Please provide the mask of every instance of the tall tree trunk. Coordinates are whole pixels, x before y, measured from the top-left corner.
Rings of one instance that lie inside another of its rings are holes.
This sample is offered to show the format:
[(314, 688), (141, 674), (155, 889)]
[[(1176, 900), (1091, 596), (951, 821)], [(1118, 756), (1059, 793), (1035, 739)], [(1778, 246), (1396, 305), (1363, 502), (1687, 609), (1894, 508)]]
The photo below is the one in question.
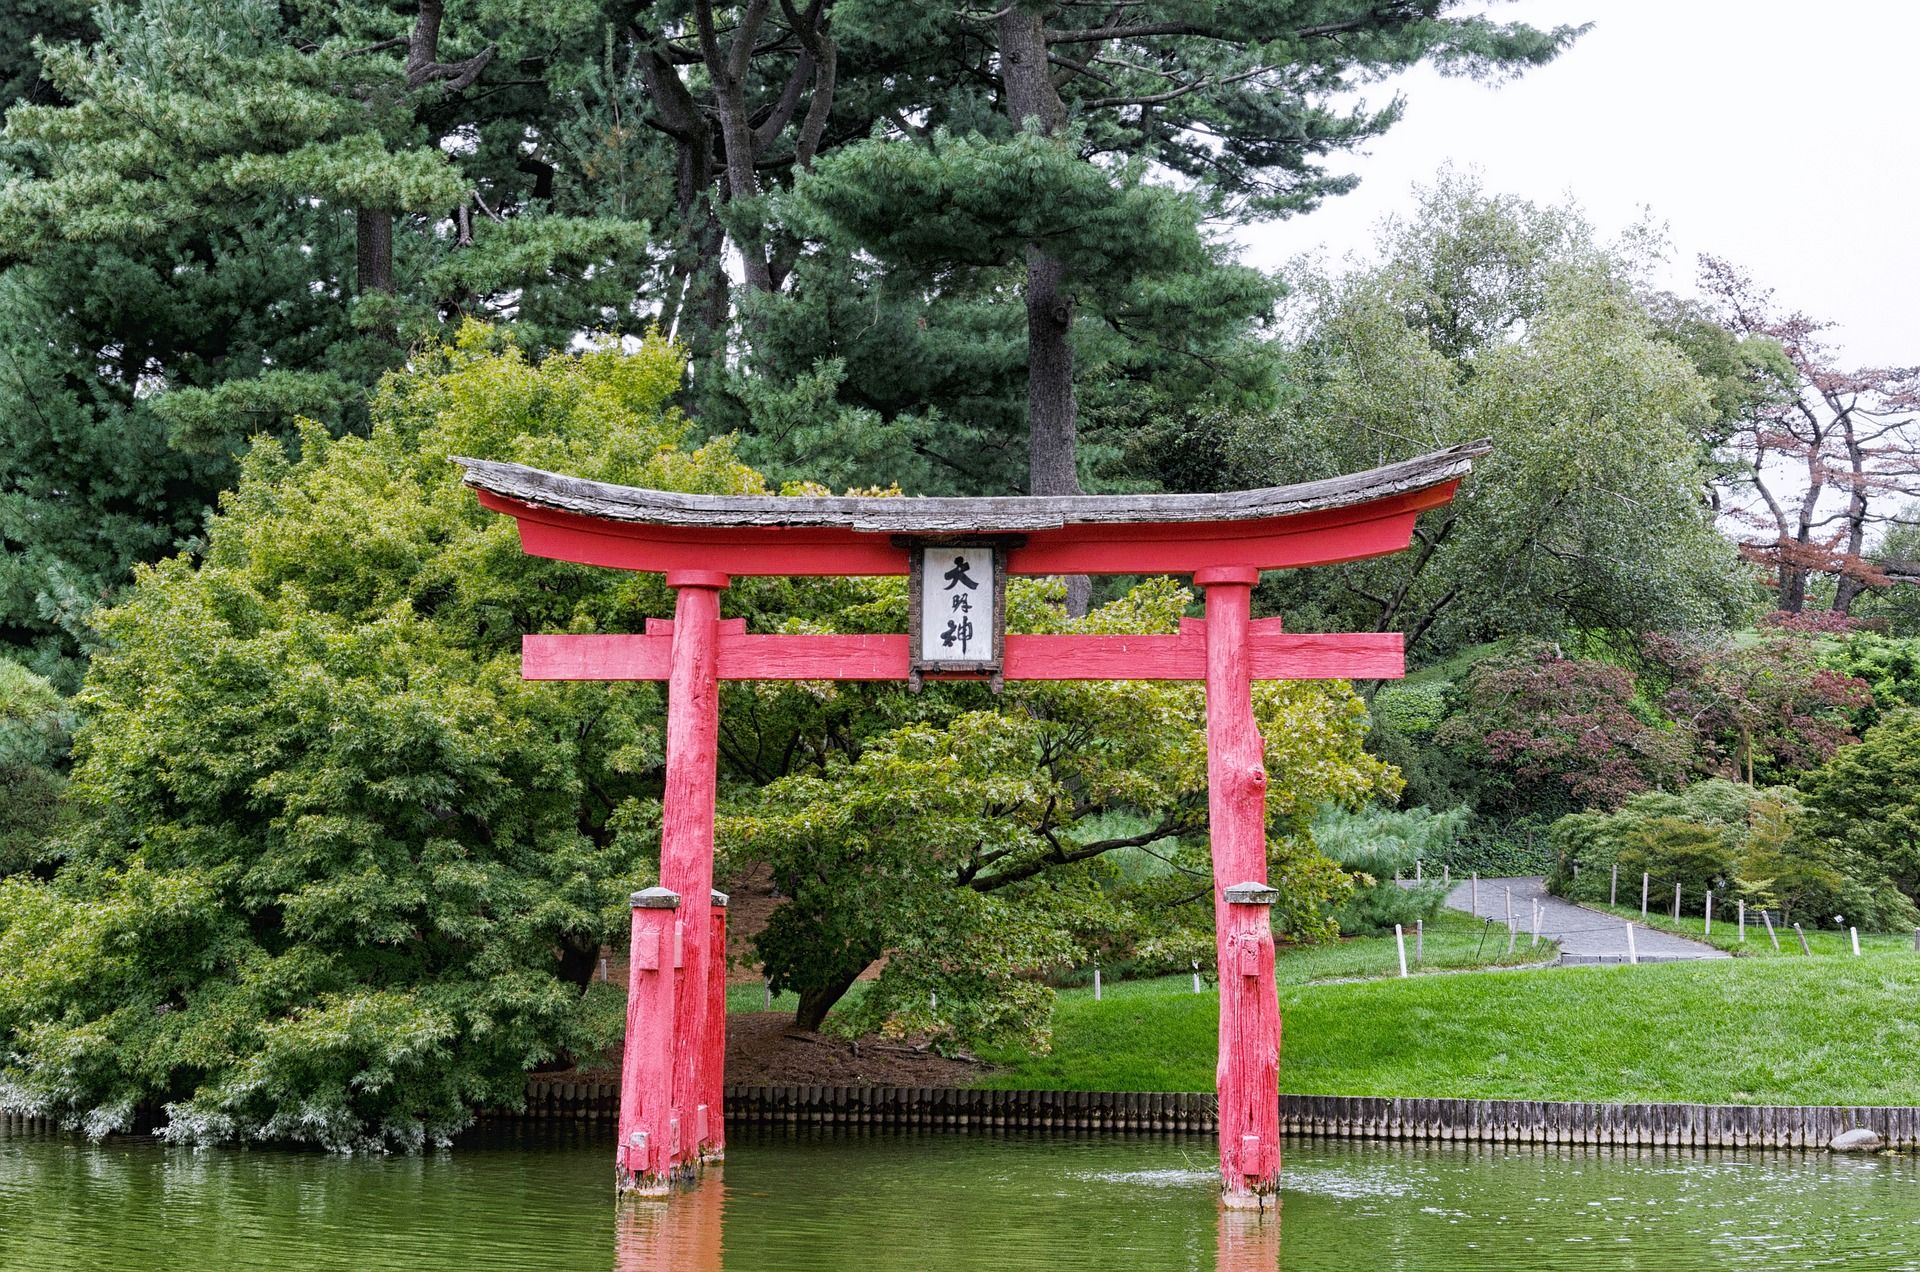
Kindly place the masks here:
[(362, 296), (377, 293), (393, 294), (395, 290), (393, 271), (393, 214), (389, 211), (362, 208), (356, 211), (357, 293)]
[[(1854, 572), (1865, 566), (1864, 553), (1868, 508), (1866, 454), (1854, 424), (1853, 412), (1830, 395), (1828, 401), (1835, 414), (1844, 439), (1849, 465), (1849, 495), (1846, 512), (1847, 535), (1846, 564)], [(1831, 610), (1841, 614), (1850, 614), (1851, 604), (1865, 588), (1856, 573), (1844, 568), (1836, 577), (1836, 590)]]
[(818, 1031), (832, 1007), (845, 996), (864, 968), (864, 966), (845, 968), (833, 974), (825, 984), (801, 991), (794, 1019), (796, 1027), (812, 1032)]
[[(1064, 263), (1038, 243), (1026, 246), (1029, 402), (1029, 493), (1035, 495), (1074, 495), (1083, 493), (1077, 473), (1077, 411), (1071, 331), (1075, 307)], [(1065, 112), (1050, 74), (1042, 12), (1011, 3), (999, 11), (996, 21), (1000, 67), (1008, 114), (1017, 129), (1035, 125), (1047, 136), (1057, 133)], [(1068, 613), (1082, 617), (1091, 607), (1091, 580), (1084, 575), (1068, 578)]]

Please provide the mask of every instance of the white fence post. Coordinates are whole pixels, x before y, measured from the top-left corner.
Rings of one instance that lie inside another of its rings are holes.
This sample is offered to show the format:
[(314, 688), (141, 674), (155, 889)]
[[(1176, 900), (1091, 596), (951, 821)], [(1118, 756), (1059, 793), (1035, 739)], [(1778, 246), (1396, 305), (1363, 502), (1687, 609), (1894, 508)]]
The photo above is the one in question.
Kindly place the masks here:
[(1403, 925), (1395, 924), (1395, 933), (1400, 977), (1405, 978), (1409, 976)]

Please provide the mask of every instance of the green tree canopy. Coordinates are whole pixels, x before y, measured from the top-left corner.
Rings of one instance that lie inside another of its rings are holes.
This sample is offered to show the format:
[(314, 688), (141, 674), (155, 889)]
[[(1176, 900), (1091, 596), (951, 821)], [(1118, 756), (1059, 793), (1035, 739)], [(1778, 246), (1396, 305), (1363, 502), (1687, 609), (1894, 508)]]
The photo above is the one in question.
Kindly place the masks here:
[(512, 521), (481, 510), (446, 455), (497, 456), (661, 488), (731, 493), (760, 487), (722, 444), (687, 449), (688, 424), (666, 405), (681, 381), (683, 357), (663, 342), (532, 361), (475, 325), (453, 347), (427, 351), (380, 390), (370, 437), (332, 440), (316, 425), (299, 435), (299, 454), (262, 439), (211, 527), (204, 562), (177, 555), (143, 571), (126, 602), (100, 615), (103, 645), (86, 684), (71, 795), (78, 814), (55, 854), (55, 877), (0, 879), (0, 1103), (62, 1117), (97, 1133), (130, 1127), (146, 1108), (172, 1138), (415, 1145), (463, 1127), (475, 1107), (515, 1102), (529, 1066), (618, 1037), (618, 1003), (594, 1025), (586, 986), (602, 942), (621, 928), (627, 892), (652, 876), (645, 799), (658, 792), (659, 694), (651, 685), (528, 686), (519, 679), (518, 636), (528, 630), (619, 629), (667, 603), (659, 579), (539, 560), (522, 554)]
[(88, 611), (125, 584), (130, 566), (194, 542), (216, 493), (235, 479), (235, 455), (254, 433), (287, 437), (300, 416), (339, 430), (364, 428), (370, 387), (414, 339), (461, 315), (514, 316), (529, 347), (564, 344), (583, 328), (637, 328), (635, 282), (649, 266), (643, 222), (567, 215), (540, 196), (518, 135), (555, 111), (525, 80), (501, 95), (474, 88), (504, 51), (526, 55), (525, 71), (583, 38), (593, 16), (561, 4), (529, 46), (515, 31), (517, 5), (468, 5), (443, 23), (439, 0), (421, 0), (410, 20), (383, 5), (283, 7), (263, 0), (148, 0), (100, 7), (96, 39), (38, 45), (47, 92), (10, 109), (0, 153), (0, 640), (71, 686)]
[[(1206, 844), (1206, 741), (1201, 690), (1194, 685), (1138, 682), (1016, 682), (997, 703), (975, 688), (898, 704), (917, 718), (848, 746), (820, 748), (819, 758), (738, 801), (721, 827), (735, 860), (768, 861), (787, 902), (775, 911), (758, 947), (774, 985), (801, 993), (800, 1023), (814, 1028), (860, 973), (884, 955), (887, 962), (852, 1016), (856, 1025), (925, 1032), (967, 1043), (1010, 1040), (1044, 1048), (1052, 994), (1036, 977), (1098, 950), (1149, 966), (1212, 965), (1212, 874)], [(1365, 708), (1344, 682), (1289, 682), (1258, 685), (1254, 710), (1266, 740), (1271, 877), (1284, 890), (1277, 916), (1297, 940), (1332, 935), (1322, 907), (1343, 885), (1337, 869), (1313, 847), (1310, 819), (1322, 805), (1353, 806), (1398, 792), (1397, 774), (1364, 752)], [(1010, 590), (1010, 628), (1110, 632), (1173, 631), (1190, 598), (1187, 590), (1157, 579), (1078, 620), (1063, 619), (1059, 589), (1027, 584)], [(905, 624), (905, 595), (896, 581), (882, 595), (891, 630)]]
[(1920, 710), (1905, 709), (1892, 713), (1866, 732), (1859, 745), (1842, 748), (1803, 781), (1807, 806), (1802, 832), (1814, 841), (1868, 867), (1891, 882), (1909, 899), (1920, 899)]
[(1618, 633), (1723, 625), (1742, 609), (1746, 581), (1706, 502), (1701, 430), (1715, 417), (1708, 389), (1685, 356), (1664, 338), (1633, 289), (1639, 245), (1601, 246), (1577, 212), (1486, 194), (1472, 178), (1444, 172), (1410, 219), (1388, 223), (1381, 263), (1334, 276), (1307, 275), (1296, 298), (1295, 395), (1280, 414), (1195, 420), (1188, 426), (1217, 459), (1216, 482), (1242, 487), (1329, 476), (1484, 436), (1495, 445), (1453, 505), (1422, 517), (1410, 553), (1280, 578), (1262, 596), (1304, 625), (1404, 631), (1417, 658), (1433, 658), (1478, 640), (1523, 633), (1561, 639), (1581, 630)]

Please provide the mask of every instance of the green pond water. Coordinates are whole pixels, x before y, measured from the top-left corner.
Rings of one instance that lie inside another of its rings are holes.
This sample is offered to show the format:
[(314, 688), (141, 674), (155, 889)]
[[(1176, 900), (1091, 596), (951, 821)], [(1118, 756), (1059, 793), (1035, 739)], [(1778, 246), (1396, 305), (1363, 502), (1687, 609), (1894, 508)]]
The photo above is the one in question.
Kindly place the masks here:
[(12, 1272), (90, 1268), (137, 1269), (554, 1269), (632, 1272), (896, 1272), (1047, 1269), (1308, 1270), (1465, 1269), (1920, 1269), (1920, 1160), (1905, 1157), (1293, 1143), (1288, 1146), (1283, 1207), (1277, 1224), (1223, 1216), (1216, 1205), (1211, 1142), (1203, 1138), (1029, 1138), (926, 1134), (745, 1133), (735, 1137), (722, 1176), (671, 1202), (615, 1208), (605, 1134), (480, 1135), (424, 1157), (350, 1158), (314, 1153), (172, 1149), (145, 1140), (90, 1145), (64, 1137), (0, 1132), (0, 1267)]

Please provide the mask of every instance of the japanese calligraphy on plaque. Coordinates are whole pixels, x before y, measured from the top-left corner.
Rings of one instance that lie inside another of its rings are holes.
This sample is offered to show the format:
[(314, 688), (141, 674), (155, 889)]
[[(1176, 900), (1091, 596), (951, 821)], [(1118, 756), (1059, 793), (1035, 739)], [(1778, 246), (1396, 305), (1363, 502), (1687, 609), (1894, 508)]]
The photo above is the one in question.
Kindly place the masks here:
[(1005, 550), (996, 544), (966, 543), (914, 544), (911, 550), (910, 643), (913, 678), (924, 672), (974, 674), (997, 677), (1002, 669), (1004, 634)]

